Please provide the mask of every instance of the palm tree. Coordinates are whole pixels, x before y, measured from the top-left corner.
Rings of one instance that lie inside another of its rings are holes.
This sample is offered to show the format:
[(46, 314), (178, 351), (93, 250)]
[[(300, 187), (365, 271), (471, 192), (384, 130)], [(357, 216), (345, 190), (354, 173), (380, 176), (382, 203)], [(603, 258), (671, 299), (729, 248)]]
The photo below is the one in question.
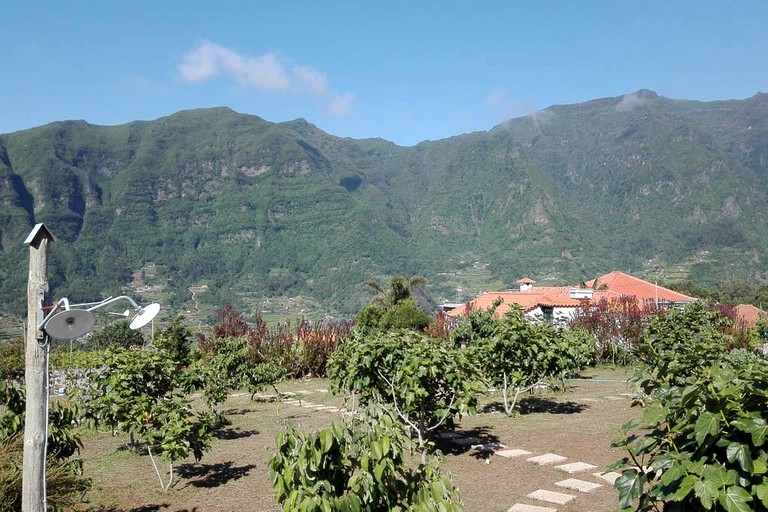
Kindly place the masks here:
[(387, 310), (400, 302), (411, 298), (416, 287), (426, 284), (426, 279), (422, 277), (408, 277), (403, 275), (399, 275), (391, 278), (388, 292), (375, 281), (368, 281), (365, 283), (379, 294), (372, 300), (372, 304)]

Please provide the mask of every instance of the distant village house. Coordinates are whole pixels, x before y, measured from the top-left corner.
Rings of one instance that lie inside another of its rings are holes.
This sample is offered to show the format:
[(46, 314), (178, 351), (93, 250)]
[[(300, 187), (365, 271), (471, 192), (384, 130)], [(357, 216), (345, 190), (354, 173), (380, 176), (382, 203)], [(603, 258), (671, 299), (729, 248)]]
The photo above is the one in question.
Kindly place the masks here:
[(501, 318), (513, 304), (520, 306), (526, 317), (532, 320), (539, 319), (556, 323), (567, 322), (575, 317), (579, 309), (591, 304), (596, 304), (605, 299), (609, 301), (623, 297), (635, 297), (639, 303), (649, 306), (665, 308), (693, 302), (697, 299), (618, 271), (614, 271), (586, 282), (582, 287), (559, 286), (553, 287), (537, 287), (534, 280), (526, 277), (517, 281), (519, 288), (512, 291), (488, 292), (470, 301), (454, 307), (446, 312), (447, 316), (456, 317), (465, 315), (469, 309), (478, 309), (487, 310), (498, 300), (502, 301), (495, 313)]

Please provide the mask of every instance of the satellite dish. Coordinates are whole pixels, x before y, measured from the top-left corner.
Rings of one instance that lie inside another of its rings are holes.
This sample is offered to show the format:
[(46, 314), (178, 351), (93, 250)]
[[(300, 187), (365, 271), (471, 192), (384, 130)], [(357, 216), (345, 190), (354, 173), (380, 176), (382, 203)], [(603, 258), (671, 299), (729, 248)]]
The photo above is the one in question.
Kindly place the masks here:
[(159, 303), (152, 303), (144, 307), (139, 309), (129, 325), (130, 329), (136, 330), (146, 325), (152, 321), (158, 313), (161, 307)]
[(89, 311), (81, 309), (68, 309), (55, 314), (48, 319), (44, 325), (44, 329), (51, 337), (59, 339), (73, 339), (81, 337), (90, 331), (95, 324), (95, 315)]

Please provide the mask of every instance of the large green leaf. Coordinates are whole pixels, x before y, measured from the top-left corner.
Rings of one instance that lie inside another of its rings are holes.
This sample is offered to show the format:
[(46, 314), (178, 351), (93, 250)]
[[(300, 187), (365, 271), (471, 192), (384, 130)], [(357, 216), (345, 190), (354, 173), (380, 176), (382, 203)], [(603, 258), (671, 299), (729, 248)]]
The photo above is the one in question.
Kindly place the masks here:
[(718, 415), (710, 412), (706, 412), (701, 414), (695, 424), (695, 438), (698, 445), (702, 445), (704, 443), (708, 436), (713, 436), (717, 434), (720, 426), (720, 419)]
[(753, 500), (753, 498), (747, 491), (740, 487), (732, 486), (725, 489), (719, 494), (718, 499), (719, 502), (727, 512), (753, 512), (753, 508), (750, 504)]
[(641, 495), (644, 486), (647, 482), (647, 477), (644, 473), (639, 472), (635, 469), (631, 469), (623, 472), (621, 476), (615, 481), (614, 486), (617, 490), (619, 494), (620, 502), (620, 507), (627, 507), (631, 506), (632, 502)]
[(737, 461), (741, 467), (745, 472), (750, 473), (753, 471), (753, 463), (751, 454), (748, 446), (735, 442), (731, 442), (727, 448), (727, 458), (729, 462)]

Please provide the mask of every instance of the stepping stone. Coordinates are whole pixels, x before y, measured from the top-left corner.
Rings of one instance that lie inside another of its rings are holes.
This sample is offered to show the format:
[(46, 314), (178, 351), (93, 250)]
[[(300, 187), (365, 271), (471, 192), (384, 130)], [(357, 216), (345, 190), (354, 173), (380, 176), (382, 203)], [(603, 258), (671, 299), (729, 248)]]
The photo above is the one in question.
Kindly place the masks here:
[(531, 493), (526, 497), (530, 498), (557, 504), (563, 505), (573, 500), (576, 496), (568, 494), (540, 489)]
[(292, 392), (283, 392), (281, 395), (281, 396), (286, 397), (291, 397), (296, 396), (296, 393)]
[(615, 472), (610, 472), (606, 473), (591, 473), (595, 476), (607, 482), (612, 485), (614, 484), (616, 480), (621, 476), (621, 473)]
[(526, 459), (527, 461), (536, 463), (542, 465), (551, 464), (567, 460), (567, 457), (562, 456), (550, 453), (547, 453), (542, 455), (537, 456)]
[(598, 488), (602, 487), (602, 484), (599, 484), (587, 481), (576, 479), (567, 479), (555, 483), (556, 486), (562, 487), (586, 493), (590, 492)]
[(575, 463), (564, 464), (566, 465), (555, 466), (555, 468), (566, 472), (572, 474), (580, 472), (597, 468), (597, 466), (589, 464), (582, 462), (573, 462)]
[(548, 507), (537, 506), (524, 504), (515, 504), (506, 512), (557, 512), (557, 509)]
[(328, 390), (323, 388), (318, 388), (320, 389), (316, 389), (317, 392), (324, 393), (328, 393)]
[(313, 394), (313, 391), (307, 390), (298, 390), (297, 392), (296, 390), (296, 394), (306, 395)]
[(525, 450), (519, 449), (513, 449), (509, 450), (497, 451), (495, 454), (507, 458), (511, 458), (518, 457), (531, 454), (531, 452)]

